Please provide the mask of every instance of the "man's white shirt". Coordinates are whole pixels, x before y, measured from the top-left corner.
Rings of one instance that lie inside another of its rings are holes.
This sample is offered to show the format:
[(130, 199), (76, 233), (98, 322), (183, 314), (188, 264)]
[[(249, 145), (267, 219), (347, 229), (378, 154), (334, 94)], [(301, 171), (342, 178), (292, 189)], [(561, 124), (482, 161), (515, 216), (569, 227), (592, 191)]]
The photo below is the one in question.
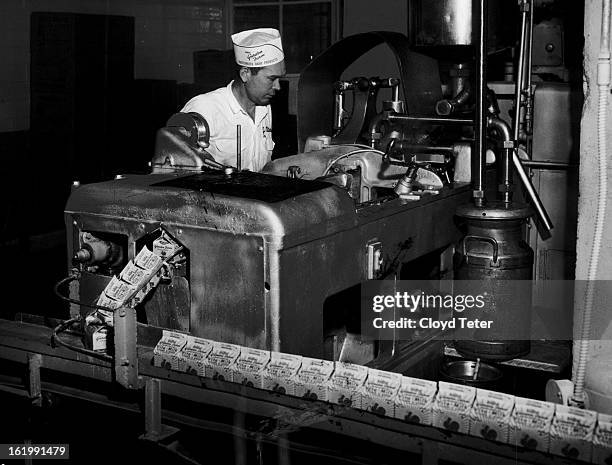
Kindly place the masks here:
[(226, 165), (236, 166), (237, 150), (237, 125), (241, 125), (241, 141), (242, 169), (254, 171), (260, 171), (271, 158), (274, 145), (272, 138), (272, 119), (270, 106), (255, 106), (255, 120), (253, 120), (241, 106), (232, 92), (233, 80), (228, 85), (205, 94), (198, 95), (187, 102), (180, 112), (195, 112), (201, 114), (208, 123), (210, 131), (210, 145), (206, 150), (219, 162)]

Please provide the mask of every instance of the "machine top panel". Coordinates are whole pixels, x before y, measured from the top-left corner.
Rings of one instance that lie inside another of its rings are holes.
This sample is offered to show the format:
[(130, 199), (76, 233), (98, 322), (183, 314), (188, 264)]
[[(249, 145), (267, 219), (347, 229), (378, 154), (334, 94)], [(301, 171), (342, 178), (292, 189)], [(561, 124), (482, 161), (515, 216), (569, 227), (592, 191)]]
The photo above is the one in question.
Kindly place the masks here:
[(274, 203), (329, 187), (328, 183), (287, 178), (244, 171), (226, 175), (220, 172), (211, 171), (159, 182), (150, 187), (169, 187), (249, 199), (262, 201), (268, 203)]

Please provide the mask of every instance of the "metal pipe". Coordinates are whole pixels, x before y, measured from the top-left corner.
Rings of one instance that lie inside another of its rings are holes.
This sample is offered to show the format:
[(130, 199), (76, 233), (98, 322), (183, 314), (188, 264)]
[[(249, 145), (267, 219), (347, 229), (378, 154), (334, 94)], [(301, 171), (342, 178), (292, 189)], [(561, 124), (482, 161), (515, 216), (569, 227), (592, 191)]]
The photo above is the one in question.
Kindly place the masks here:
[[(508, 155), (508, 160), (511, 152), (512, 157), (512, 161), (515, 168), (529, 197), (544, 228), (549, 232), (553, 227), (552, 223), (538, 195), (515, 150), (511, 147), (505, 147), (505, 151)], [(489, 117), (488, 122), (491, 128), (495, 128), (506, 142), (512, 142), (510, 138), (510, 128), (506, 122), (499, 118), (493, 117)], [(509, 160), (508, 163), (508, 171), (509, 169)], [(511, 145), (507, 143), (503, 145)]]
[(537, 215), (541, 221), (542, 226), (549, 232), (553, 227), (552, 223), (535, 189), (531, 183), (529, 177), (521, 163), (521, 161), (517, 155), (516, 150), (512, 150), (512, 159), (514, 166), (533, 205), (536, 210)]
[(562, 170), (567, 170), (577, 168), (578, 165), (563, 162), (545, 161), (522, 160), (522, 165), (528, 167), (532, 169), (539, 169)]
[(512, 149), (512, 141), (509, 127), (507, 123), (498, 117), (489, 116), (487, 120), (488, 127), (497, 131), (498, 134), (501, 138), (504, 146), (501, 166), (502, 168), (502, 179), (499, 185), (499, 192), (501, 193), (502, 201), (506, 204), (510, 204), (512, 200), (512, 175), (510, 162)]
[(410, 122), (426, 122), (444, 124), (452, 124), (473, 125), (474, 123), (473, 119), (457, 118), (429, 117), (417, 117), (402, 115), (389, 115), (387, 119), (392, 122), (395, 121), (399, 122), (403, 121)]
[(453, 152), (454, 148), (451, 146), (432, 146), (413, 144), (405, 144), (407, 145), (402, 144), (402, 149), (411, 150), (419, 150), (427, 152), (429, 151), (438, 152)]
[(484, 112), (486, 81), (486, 57), (487, 19), (487, 0), (473, 0), (475, 6), (478, 14), (472, 17), (478, 18), (478, 27), (472, 29), (477, 31), (477, 51), (476, 55), (477, 67), (477, 74), (475, 94), (476, 99), (474, 120), (475, 128), (475, 136), (474, 153), (472, 165), (472, 177), (473, 189), (472, 193), (475, 205), (481, 208), (485, 203), (485, 178), (486, 124), (484, 116)]
[[(532, 115), (533, 111), (532, 100), (532, 91), (531, 87), (532, 81), (532, 61), (533, 39), (534, 3), (533, 5), (533, 0), (531, 0), (528, 33), (529, 33), (527, 57), (527, 65), (525, 70), (526, 86), (525, 84), (526, 94), (525, 128), (525, 135), (528, 137), (532, 134)], [(528, 149), (527, 152), (530, 159), (532, 155), (529, 140), (526, 145)]]
[(450, 99), (443, 99), (437, 102), (435, 109), (437, 114), (441, 116), (447, 116), (452, 114), (456, 112), (458, 108), (459, 108), (467, 103), (471, 97), (472, 92), (470, 87), (466, 85), (457, 95)]
[(236, 154), (237, 158), (236, 165), (237, 171), (241, 171), (241, 126), (239, 123), (237, 126), (237, 135), (236, 148), (237, 152)]
[(518, 66), (516, 78), (515, 95), (515, 112), (513, 120), (513, 139), (518, 145), (519, 134), (520, 118), (522, 103), (522, 96), (524, 88), (524, 84), (523, 80), (524, 74), (524, 66), (526, 42), (527, 30), (527, 16), (529, 8), (529, 4), (528, 0), (521, 0), (521, 30), (519, 50)]

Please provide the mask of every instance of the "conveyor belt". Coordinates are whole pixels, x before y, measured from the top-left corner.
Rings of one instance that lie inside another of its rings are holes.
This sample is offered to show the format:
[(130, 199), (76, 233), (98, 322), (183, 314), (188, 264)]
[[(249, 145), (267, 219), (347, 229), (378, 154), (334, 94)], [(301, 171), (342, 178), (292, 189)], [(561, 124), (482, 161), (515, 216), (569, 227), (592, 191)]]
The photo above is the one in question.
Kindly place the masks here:
[[(442, 430), (428, 426), (409, 424), (402, 421), (323, 402), (306, 400), (221, 381), (213, 380), (166, 370), (151, 365), (153, 345), (159, 338), (161, 329), (139, 326), (139, 373), (145, 381), (152, 380), (159, 381), (164, 403), (173, 398), (199, 405), (207, 405), (228, 409), (245, 415), (274, 420), (265, 434), (268, 441), (278, 440), (291, 450), (291, 442), (286, 439), (287, 434), (299, 437), (299, 432), (314, 431), (339, 434), (393, 449), (421, 455), (423, 463), (437, 463), (441, 460), (466, 463), (481, 463), (512, 464), (523, 463), (548, 464), (577, 463), (564, 458)], [(77, 390), (68, 384), (61, 386), (56, 383), (48, 387), (56, 393), (64, 389), (66, 395), (78, 393), (94, 402), (103, 402), (105, 390), (112, 391), (113, 376), (111, 364), (60, 347), (50, 348), (51, 329), (40, 325), (0, 320), (0, 359), (27, 365), (29, 354), (41, 354), (44, 372), (59, 372), (97, 381), (94, 386), (102, 386), (101, 392)], [(192, 426), (202, 425), (204, 419), (162, 410), (162, 418)], [(47, 387), (43, 373), (41, 387), (43, 393)], [(232, 425), (226, 425), (227, 431), (233, 431)], [(108, 401), (109, 406), (118, 401)]]

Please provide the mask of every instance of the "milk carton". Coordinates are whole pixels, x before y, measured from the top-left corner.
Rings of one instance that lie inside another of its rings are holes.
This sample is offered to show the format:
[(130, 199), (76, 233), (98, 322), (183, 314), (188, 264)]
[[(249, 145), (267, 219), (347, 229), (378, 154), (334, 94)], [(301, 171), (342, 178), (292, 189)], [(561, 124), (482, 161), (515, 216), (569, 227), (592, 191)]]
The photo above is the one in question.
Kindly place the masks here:
[(174, 254), (178, 249), (179, 245), (175, 242), (164, 232), (161, 236), (154, 240), (153, 245), (153, 253), (157, 255), (163, 259), (166, 259)]
[(490, 440), (507, 443), (508, 439), (508, 435), (510, 418), (514, 404), (514, 396), (497, 392), (481, 389), (477, 389), (475, 399), (470, 412), (470, 435), (484, 438)]
[(369, 369), (367, 378), (361, 390), (361, 409), (373, 412), (379, 414), (393, 417), (394, 411), (395, 398), (401, 385), (402, 378), (401, 374), (378, 370), (373, 369)]
[(156, 366), (174, 370), (178, 370), (179, 357), (179, 353), (186, 344), (188, 339), (188, 335), (167, 330), (163, 330), (162, 337), (154, 349), (153, 354), (154, 354), (153, 361), (154, 365)]
[(407, 377), (402, 377), (401, 384), (396, 397), (395, 402), (394, 417), (413, 423), (431, 425), (433, 421), (433, 408), (434, 400), (437, 390), (437, 383), (433, 381)]
[(550, 453), (584, 461), (588, 461), (591, 459), (593, 434), (595, 426), (597, 414), (595, 412), (557, 404), (551, 427), (551, 434)]
[(443, 428), (452, 431), (466, 434), (469, 432), (471, 407), (475, 398), (476, 390), (474, 387), (450, 383), (442, 381), (438, 383), (438, 392), (434, 402), (433, 415), (433, 425), (439, 428)]
[(185, 345), (178, 354), (178, 369), (179, 371), (204, 377), (206, 376), (207, 356), (211, 352), (214, 342), (209, 340), (189, 336)]
[(593, 444), (593, 450), (592, 463), (600, 465), (608, 465), (612, 463), (612, 415), (608, 415), (600, 413), (598, 415), (597, 425), (595, 429), (592, 442)]
[(516, 397), (513, 411), (510, 418), (510, 424), (508, 442), (512, 445), (545, 452), (549, 451), (550, 437), (550, 429), (555, 409), (555, 404), (526, 398)]
[(207, 357), (206, 364), (207, 364), (206, 377), (207, 377), (217, 380), (231, 381), (233, 376), (232, 371), (232, 366), (240, 354), (241, 350), (241, 347), (237, 345), (227, 343), (215, 342), (210, 352)]
[(337, 362), (334, 371), (327, 384), (327, 391), (328, 401), (334, 403), (346, 406), (351, 406), (357, 408), (361, 408), (361, 395), (360, 391), (368, 375), (368, 369), (364, 366), (341, 362)]
[(295, 395), (295, 377), (301, 365), (302, 360), (301, 356), (294, 355), (275, 352), (272, 352), (269, 363), (264, 371), (263, 384), (263, 388), (283, 394)]
[(270, 359), (270, 351), (248, 348), (243, 347), (239, 356), (232, 367), (232, 382), (239, 383), (250, 387), (263, 388), (263, 373)]
[(302, 365), (295, 378), (295, 396), (315, 400), (327, 401), (327, 384), (334, 370), (334, 363), (330, 361), (304, 357), (302, 361)]
[(144, 246), (137, 255), (134, 259), (134, 264), (141, 268), (145, 270), (146, 273), (150, 274), (156, 271), (162, 265), (163, 259), (156, 254), (150, 251), (147, 246)]

